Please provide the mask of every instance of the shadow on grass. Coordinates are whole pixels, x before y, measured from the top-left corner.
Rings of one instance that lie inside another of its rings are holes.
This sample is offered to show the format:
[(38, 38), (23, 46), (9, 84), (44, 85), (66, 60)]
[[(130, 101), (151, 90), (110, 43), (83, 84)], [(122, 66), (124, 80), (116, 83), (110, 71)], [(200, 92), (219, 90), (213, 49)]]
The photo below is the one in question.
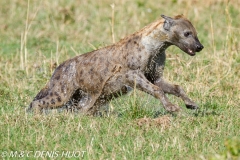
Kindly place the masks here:
[(202, 109), (196, 111), (192, 114), (196, 117), (200, 117), (211, 116), (219, 116), (220, 114), (218, 111), (206, 109), (200, 110)]
[[(179, 113), (168, 112), (162, 108), (158, 109), (152, 109), (144, 107), (139, 104), (138, 103), (137, 108), (135, 105), (123, 110), (121, 110), (115, 109), (113, 111), (109, 105), (104, 106), (93, 116), (98, 117), (106, 118), (109, 117), (114, 117), (131, 119), (135, 119), (147, 117), (152, 118), (157, 118), (166, 115), (170, 115), (173, 117), (178, 117)], [(218, 116), (221, 114), (219, 110), (220, 109), (214, 109), (208, 106), (206, 109), (206, 106), (196, 110), (183, 109), (182, 113), (186, 116), (202, 117), (211, 116)], [(79, 115), (80, 114), (78, 110), (77, 109), (73, 110), (70, 110), (65, 106), (55, 109), (44, 109), (43, 113), (46, 115), (50, 114), (54, 112), (56, 113), (60, 113), (67, 112), (67, 113)], [(32, 112), (27, 112), (30, 113)]]

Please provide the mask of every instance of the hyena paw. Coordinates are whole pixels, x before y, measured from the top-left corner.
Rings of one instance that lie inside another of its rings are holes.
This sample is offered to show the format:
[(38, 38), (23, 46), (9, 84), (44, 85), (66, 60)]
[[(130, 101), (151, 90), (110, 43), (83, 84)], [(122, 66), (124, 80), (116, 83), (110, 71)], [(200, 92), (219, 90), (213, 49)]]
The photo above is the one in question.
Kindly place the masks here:
[(170, 104), (172, 103), (168, 104), (165, 106), (165, 109), (170, 112), (177, 112), (181, 111), (181, 108), (178, 106), (174, 104)]
[(190, 102), (186, 103), (185, 102), (186, 108), (191, 109), (198, 109), (199, 108), (197, 104), (195, 102), (189, 101)]
[(28, 113), (29, 113), (33, 112), (32, 105), (32, 104), (31, 102), (29, 106), (25, 108), (25, 112)]
[(28, 107), (24, 110), (28, 113), (42, 113), (42, 109), (38, 107), (37, 106), (35, 101), (31, 102), (32, 103), (28, 106), (30, 107)]
[(29, 106), (30, 107), (26, 107), (25, 110), (26, 113), (31, 113), (32, 112), (32, 108)]

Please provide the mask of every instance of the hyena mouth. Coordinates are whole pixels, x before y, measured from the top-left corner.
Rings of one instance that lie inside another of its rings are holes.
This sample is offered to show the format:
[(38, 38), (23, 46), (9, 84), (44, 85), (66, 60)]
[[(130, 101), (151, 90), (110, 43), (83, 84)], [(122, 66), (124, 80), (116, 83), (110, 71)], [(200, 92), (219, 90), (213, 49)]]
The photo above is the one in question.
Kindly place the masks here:
[(184, 46), (186, 49), (186, 54), (187, 52), (190, 56), (194, 56), (195, 54), (195, 52), (189, 48), (184, 45)]

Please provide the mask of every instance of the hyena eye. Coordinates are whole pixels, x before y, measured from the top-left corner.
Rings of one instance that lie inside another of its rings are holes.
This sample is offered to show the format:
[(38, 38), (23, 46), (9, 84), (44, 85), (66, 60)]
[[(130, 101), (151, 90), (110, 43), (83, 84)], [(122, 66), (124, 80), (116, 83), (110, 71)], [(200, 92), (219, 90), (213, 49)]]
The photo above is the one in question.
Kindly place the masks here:
[(184, 33), (184, 36), (187, 37), (191, 35), (191, 32), (188, 31)]

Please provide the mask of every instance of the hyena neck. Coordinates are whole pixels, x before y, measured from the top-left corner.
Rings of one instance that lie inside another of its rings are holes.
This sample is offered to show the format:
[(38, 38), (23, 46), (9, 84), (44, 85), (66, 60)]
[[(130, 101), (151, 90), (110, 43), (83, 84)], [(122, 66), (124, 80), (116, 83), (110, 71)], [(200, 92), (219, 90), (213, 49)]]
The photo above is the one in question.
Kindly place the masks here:
[(142, 39), (142, 43), (144, 46), (147, 52), (150, 53), (151, 57), (152, 55), (153, 57), (158, 55), (161, 54), (165, 53), (165, 51), (171, 44), (169, 42), (165, 41), (157, 41), (157, 40), (150, 37), (143, 37)]
[(151, 31), (148, 35), (143, 35), (141, 42), (142, 44), (145, 48), (147, 52), (151, 54), (151, 56), (156, 56), (154, 55), (158, 54), (166, 52), (164, 51), (172, 44), (167, 41), (168, 37), (166, 33), (163, 30), (162, 26), (160, 26), (160, 28), (155, 29)]

